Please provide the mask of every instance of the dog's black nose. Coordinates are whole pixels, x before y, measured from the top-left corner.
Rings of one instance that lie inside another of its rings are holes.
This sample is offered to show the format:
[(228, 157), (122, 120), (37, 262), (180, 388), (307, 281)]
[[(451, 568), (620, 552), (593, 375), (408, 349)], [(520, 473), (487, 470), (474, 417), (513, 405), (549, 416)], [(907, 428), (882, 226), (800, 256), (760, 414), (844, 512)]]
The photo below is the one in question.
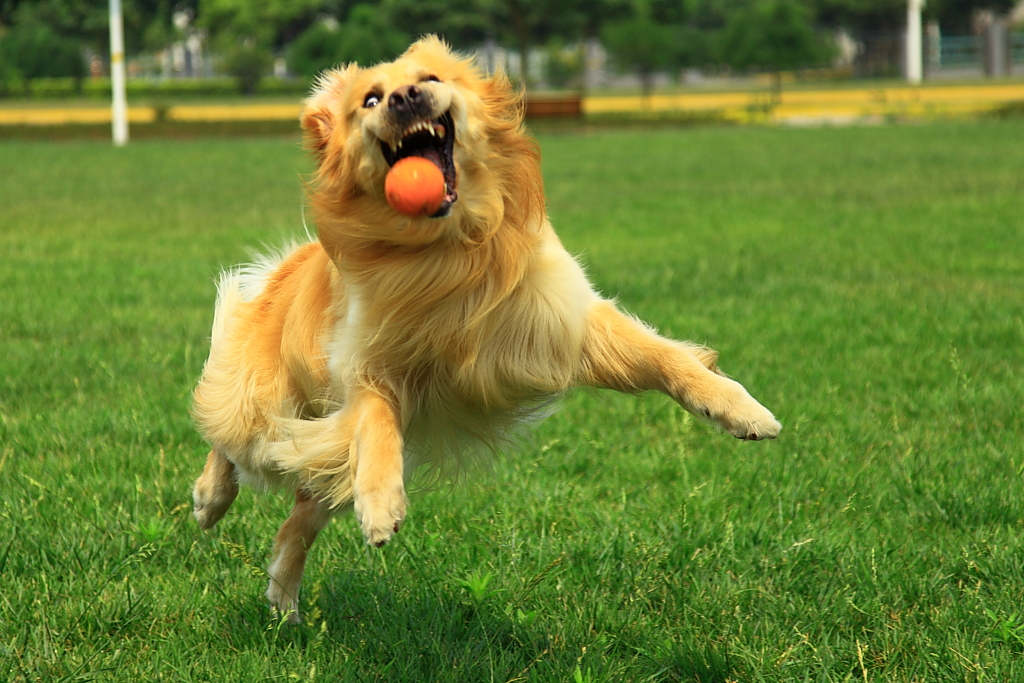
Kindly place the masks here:
[(388, 98), (388, 107), (399, 113), (414, 113), (423, 105), (423, 92), (415, 85), (407, 85), (396, 89)]

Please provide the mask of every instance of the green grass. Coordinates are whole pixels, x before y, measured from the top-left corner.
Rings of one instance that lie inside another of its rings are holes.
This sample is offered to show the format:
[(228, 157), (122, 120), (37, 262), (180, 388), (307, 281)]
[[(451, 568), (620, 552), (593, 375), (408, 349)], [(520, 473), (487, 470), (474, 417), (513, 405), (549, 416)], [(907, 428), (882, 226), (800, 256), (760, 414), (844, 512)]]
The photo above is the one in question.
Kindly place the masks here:
[(273, 621), (261, 597), (270, 540), (290, 506), (286, 498), (244, 492), (214, 532), (200, 533), (190, 516), (190, 488), (207, 452), (189, 423), (189, 394), (205, 359), (217, 269), (302, 232), (301, 174), (310, 168), (295, 139), (137, 143), (119, 151), (99, 143), (1, 143), (0, 159), (0, 679), (14, 681), (514, 681), (1024, 681), (1024, 409), (1024, 122), (807, 130), (712, 128), (543, 137), (550, 211), (566, 245), (582, 257), (599, 288), (667, 334), (705, 341), (722, 352), (721, 365), (775, 412), (786, 426), (777, 442), (744, 444), (695, 422), (661, 395), (573, 394), (520, 451), (458, 489), (414, 493), (408, 523), (391, 547), (367, 550), (351, 517), (340, 519), (322, 535), (310, 560), (305, 587), (306, 623), (294, 628)]

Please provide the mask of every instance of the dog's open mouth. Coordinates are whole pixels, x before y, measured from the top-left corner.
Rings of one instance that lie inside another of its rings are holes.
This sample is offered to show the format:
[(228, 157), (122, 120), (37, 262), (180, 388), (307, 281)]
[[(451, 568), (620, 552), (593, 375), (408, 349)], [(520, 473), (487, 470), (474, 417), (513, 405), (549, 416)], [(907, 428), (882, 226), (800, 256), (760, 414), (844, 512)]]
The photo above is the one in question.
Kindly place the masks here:
[(457, 199), (457, 176), (453, 156), (455, 137), (454, 123), (451, 114), (447, 112), (440, 117), (433, 119), (421, 119), (407, 126), (400, 139), (394, 142), (381, 141), (381, 147), (384, 158), (388, 165), (392, 166), (399, 160), (407, 157), (416, 156), (422, 157), (434, 163), (442, 172), (445, 182), (445, 198), (439, 209), (430, 217), (435, 218), (446, 216)]

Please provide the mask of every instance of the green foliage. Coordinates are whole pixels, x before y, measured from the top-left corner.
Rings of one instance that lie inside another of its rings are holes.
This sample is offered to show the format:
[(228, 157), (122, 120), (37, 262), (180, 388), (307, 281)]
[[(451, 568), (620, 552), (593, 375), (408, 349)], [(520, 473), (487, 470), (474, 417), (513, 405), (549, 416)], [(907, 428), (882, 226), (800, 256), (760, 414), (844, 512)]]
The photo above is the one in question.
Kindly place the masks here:
[(482, 572), (478, 570), (469, 574), (466, 578), (459, 581), (459, 583), (467, 592), (475, 605), (479, 606), (489, 599), (495, 597), (502, 592), (502, 589), (496, 589), (489, 587), (494, 576), (492, 572)]
[(198, 11), (197, 24), (209, 30), (215, 39), (222, 44), (234, 45), (241, 39), (252, 41), (260, 45), (269, 46), (277, 45), (280, 41), (284, 30), (294, 22), (311, 21), (324, 6), (323, 0), (262, 0), (258, 2), (247, 0), (198, 0)]
[(7, 57), (6, 52), (3, 48), (2, 38), (0, 38), (0, 97), (23, 91), (23, 83), (21, 73), (15, 66), (12, 60)]
[(715, 49), (715, 33), (689, 25), (678, 25), (673, 27), (674, 32), (672, 52), (672, 64), (679, 67), (699, 67), (716, 62), (718, 56)]
[(985, 613), (991, 624), (993, 642), (1019, 651), (1024, 650), (1024, 621), (1021, 617), (1020, 612), (1015, 611), (1007, 616), (1002, 616), (989, 609), (985, 609)]
[(317, 22), (311, 26), (296, 39), (289, 48), (288, 56), (289, 68), (294, 72), (309, 79), (334, 66), (353, 62), (365, 67), (393, 59), (407, 48), (410, 41), (407, 36), (389, 25), (382, 13), (370, 5), (361, 4), (354, 7), (345, 22), (339, 25)]
[[(900, 31), (905, 24), (907, 7), (906, 0), (810, 0), (807, 5), (825, 25), (832, 27), (842, 27), (857, 34)], [(973, 32), (972, 17), (979, 10), (992, 10), (999, 14), (1005, 14), (1017, 4), (1016, 0), (926, 0), (923, 9), (926, 17), (937, 19), (944, 35), (965, 35)]]
[(377, 63), (394, 59), (408, 47), (410, 40), (408, 36), (392, 28), (383, 14), (374, 6), (367, 4), (359, 4), (352, 8), (347, 20), (338, 28), (337, 59), (342, 63), (357, 63), (362, 66), (370, 66)]
[[(108, 4), (103, 0), (34, 0), (30, 2), (22, 1), (5, 3), (10, 9), (5, 12), (10, 26), (16, 27), (20, 24), (42, 24), (61, 36), (72, 37), (82, 42), (107, 45), (109, 13)], [(131, 22), (126, 22), (126, 30)]]
[(549, 136), (540, 140), (551, 217), (569, 251), (582, 255), (597, 288), (669, 336), (701, 340), (721, 351), (721, 366), (779, 415), (786, 428), (776, 443), (741, 443), (696, 421), (663, 396), (577, 391), (513, 454), (454, 489), (412, 492), (409, 518), (392, 546), (367, 549), (351, 515), (323, 531), (310, 557), (304, 589), (305, 623), (293, 628), (272, 617), (261, 597), (273, 534), (292, 504), (287, 498), (245, 490), (213, 532), (199, 532), (190, 513), (190, 488), (207, 454), (188, 417), (189, 396), (207, 355), (217, 271), (250, 258), (250, 249), (302, 236), (302, 180), (311, 165), (295, 138), (130, 143), (0, 143), (0, 475), (0, 678), (12, 683), (178, 681), (539, 681), (731, 681), (1024, 681), (1020, 617), (1024, 596), (1024, 411), (1024, 298), (1021, 187), (1023, 120), (984, 123), (830, 129), (704, 128)]
[(290, 45), (287, 53), (288, 67), (291, 72), (310, 80), (325, 70), (338, 65), (339, 61), (337, 57), (339, 50), (339, 31), (323, 22), (316, 22), (296, 38)]
[(633, 4), (633, 14), (629, 18), (604, 23), (601, 33), (603, 43), (620, 66), (636, 70), (640, 76), (645, 93), (650, 95), (653, 74), (657, 71), (685, 67), (701, 66), (718, 61), (714, 43), (715, 29), (705, 25), (707, 18), (700, 13), (702, 8), (698, 2), (636, 0)]
[[(69, 37), (102, 53), (109, 52), (109, 0), (7, 0), (0, 3), (0, 24), (15, 26), (24, 22), (38, 22), (44, 24), (62, 36)], [(152, 0), (122, 0), (122, 9), (126, 54), (134, 54), (145, 48), (163, 47), (174, 30), (171, 24), (171, 13), (176, 10), (194, 10), (196, 0), (176, 0), (172, 3)]]
[(1006, 15), (1018, 4), (1016, 0), (929, 0), (924, 7), (925, 16), (936, 19), (945, 35), (968, 35), (974, 32), (973, 22), (975, 13), (980, 10), (990, 10), (999, 15)]
[[(9, 81), (16, 81), (19, 77), (28, 80), (43, 78), (68, 78), (81, 79), (87, 74), (87, 67), (82, 55), (82, 47), (78, 41), (60, 35), (48, 25), (34, 18), (17, 24), (0, 36), (0, 64), (7, 65), (0, 68), (6, 70)], [(0, 79), (4, 74), (0, 70)]]
[(255, 95), (262, 77), (269, 71), (273, 63), (273, 57), (270, 51), (254, 40), (242, 40), (231, 46), (227, 51), (224, 57), (224, 69), (235, 78), (238, 90), (243, 95)]
[(493, 35), (494, 27), (487, 12), (488, 5), (480, 0), (382, 0), (378, 10), (387, 17), (390, 24), (397, 30), (409, 36), (414, 36), (426, 33), (438, 34), (457, 48), (471, 48), (479, 46), (489, 34)]
[(582, 85), (580, 81), (583, 71), (583, 52), (577, 48), (568, 48), (560, 41), (555, 40), (549, 43), (546, 49), (546, 66), (547, 70), (546, 79), (549, 85), (558, 88), (578, 88)]
[(640, 76), (645, 94), (649, 95), (653, 87), (653, 74), (658, 70), (670, 64), (675, 48), (675, 32), (671, 26), (661, 24), (646, 16), (636, 17), (604, 26), (601, 36), (605, 46), (615, 58), (620, 67), (635, 70)]
[(723, 35), (719, 54), (722, 61), (731, 66), (742, 69), (753, 67), (767, 70), (775, 73), (775, 98), (781, 90), (781, 71), (817, 66), (827, 63), (834, 53), (834, 43), (818, 34), (813, 26), (810, 13), (798, 0), (756, 0), (755, 4), (732, 15)]
[[(127, 95), (130, 101), (156, 101), (165, 102), (169, 100), (232, 97), (239, 93), (238, 81), (230, 77), (170, 79), (157, 80), (129, 79), (126, 84)], [(42, 78), (26, 83), (18, 78), (4, 94), (13, 97), (35, 99), (60, 99), (83, 98), (99, 100), (109, 100), (111, 93), (110, 79), (106, 78), (80, 80), (67, 78), (53, 79)], [(302, 96), (308, 92), (308, 85), (301, 82), (268, 77), (260, 79), (257, 92), (264, 95)]]
[(890, 32), (898, 30), (905, 24), (907, 5), (906, 0), (814, 0), (807, 4), (808, 9), (814, 12), (824, 25), (832, 27), (841, 27), (850, 31), (855, 35)]
[(817, 34), (813, 26), (810, 13), (798, 0), (758, 0), (749, 9), (735, 13), (725, 31), (721, 53), (722, 60), (736, 68), (759, 67), (779, 71), (819, 65), (832, 56), (828, 46)]

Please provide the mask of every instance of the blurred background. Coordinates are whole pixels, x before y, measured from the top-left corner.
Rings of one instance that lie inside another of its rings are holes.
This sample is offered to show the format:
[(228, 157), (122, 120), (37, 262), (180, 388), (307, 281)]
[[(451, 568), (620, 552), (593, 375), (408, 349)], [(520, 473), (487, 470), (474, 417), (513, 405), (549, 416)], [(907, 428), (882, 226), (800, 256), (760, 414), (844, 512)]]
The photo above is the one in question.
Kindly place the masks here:
[[(303, 93), (316, 73), (336, 63), (353, 61), (366, 65), (395, 57), (420, 33), (438, 33), (489, 71), (502, 67), (530, 91), (636, 92), (647, 94), (661, 90), (737, 87), (861, 79), (899, 79), (905, 76), (908, 0), (123, 0), (130, 98), (154, 95), (277, 95)], [(0, 97), (19, 100), (110, 96), (107, 0), (1, 0), (0, 5)], [(1024, 3), (1013, 0), (928, 0), (922, 11), (924, 80), (963, 80), (1024, 75)]]

